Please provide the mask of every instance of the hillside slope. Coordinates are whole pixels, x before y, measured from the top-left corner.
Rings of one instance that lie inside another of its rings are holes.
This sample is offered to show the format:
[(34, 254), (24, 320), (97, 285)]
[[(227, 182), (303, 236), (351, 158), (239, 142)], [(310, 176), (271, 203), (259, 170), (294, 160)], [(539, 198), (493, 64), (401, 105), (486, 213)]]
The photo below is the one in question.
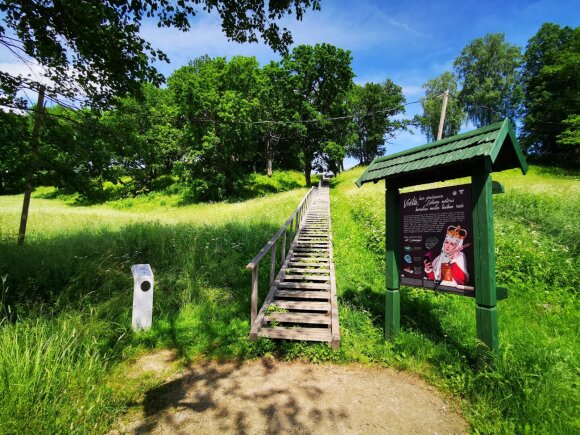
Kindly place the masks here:
[[(496, 174), (492, 177), (504, 184), (507, 193), (494, 196), (497, 273), (498, 285), (509, 288), (509, 298), (498, 304), (501, 356), (494, 370), (476, 371), (475, 303), (471, 298), (440, 294), (424, 290), (405, 288), (401, 291), (402, 333), (394, 342), (383, 344), (381, 334), (384, 312), (385, 271), (384, 250), (384, 183), (368, 184), (359, 189), (353, 183), (365, 168), (358, 168), (341, 174), (335, 182), (332, 202), (337, 281), (343, 317), (341, 323), (349, 332), (343, 343), (354, 349), (357, 358), (385, 362), (421, 373), (433, 382), (467, 399), (465, 410), (475, 429), (484, 432), (535, 430), (556, 433), (578, 432), (577, 408), (579, 396), (577, 391), (578, 343), (580, 319), (577, 292), (579, 287), (580, 193), (579, 175), (533, 166), (526, 177), (516, 170)], [(469, 182), (465, 180), (421, 186), (427, 188)]]

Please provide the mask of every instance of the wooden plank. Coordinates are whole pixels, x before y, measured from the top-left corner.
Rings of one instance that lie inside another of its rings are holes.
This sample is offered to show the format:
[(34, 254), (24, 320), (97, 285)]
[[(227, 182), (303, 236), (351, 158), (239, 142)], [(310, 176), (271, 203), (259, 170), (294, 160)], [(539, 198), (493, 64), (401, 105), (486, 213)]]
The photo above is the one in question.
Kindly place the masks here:
[(329, 256), (328, 252), (293, 252), (292, 258), (297, 258), (302, 259), (306, 258), (319, 259), (322, 261), (328, 261), (329, 257)]
[(278, 288), (283, 289), (330, 289), (330, 284), (322, 283), (301, 283), (285, 282), (281, 282), (278, 286)]
[(326, 246), (326, 248), (329, 244), (328, 240), (320, 239), (301, 239), (297, 242), (297, 246), (302, 246), (300, 245), (308, 246), (315, 245)]
[(330, 271), (329, 269), (322, 269), (302, 268), (300, 268), (290, 267), (286, 269), (286, 272), (310, 274), (324, 274), (329, 275)]
[(318, 269), (325, 272), (328, 272), (328, 269), (326, 269), (328, 266), (328, 261), (312, 262), (297, 262), (293, 261), (289, 263), (290, 266), (295, 267), (301, 266), (308, 267), (316, 267), (320, 266), (322, 268)]
[(274, 300), (271, 304), (279, 308), (286, 309), (300, 310), (311, 311), (322, 311), (329, 312), (331, 307), (330, 302), (314, 302), (292, 301), (278, 300)]
[(312, 290), (308, 291), (300, 290), (282, 290), (278, 289), (275, 295), (276, 298), (290, 298), (313, 299), (323, 299), (328, 301), (330, 297), (330, 293), (327, 291), (320, 291)]
[(331, 335), (329, 329), (325, 328), (298, 328), (294, 327), (290, 328), (282, 327), (269, 327), (261, 329), (258, 335), (262, 337), (284, 339), (330, 342), (331, 340)]
[(265, 322), (276, 321), (282, 323), (290, 323), (313, 324), (322, 324), (329, 325), (331, 321), (331, 317), (327, 314), (309, 313), (287, 312), (273, 312), (266, 316), (264, 319)]
[(287, 281), (294, 281), (298, 280), (303, 281), (316, 281), (327, 282), (331, 279), (330, 278), (329, 276), (305, 275), (290, 275), (286, 274), (284, 280)]
[(293, 256), (291, 260), (294, 263), (300, 261), (306, 263), (314, 263), (323, 265), (328, 266), (329, 262), (329, 257), (327, 256), (324, 257), (320, 256), (304, 255), (306, 256)]

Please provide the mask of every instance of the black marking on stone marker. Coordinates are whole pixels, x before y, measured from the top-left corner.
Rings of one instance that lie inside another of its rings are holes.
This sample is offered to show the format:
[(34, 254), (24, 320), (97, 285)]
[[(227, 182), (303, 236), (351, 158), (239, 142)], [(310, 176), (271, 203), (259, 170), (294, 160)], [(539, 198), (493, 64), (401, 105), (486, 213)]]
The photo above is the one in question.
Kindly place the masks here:
[(150, 290), (151, 288), (151, 283), (148, 281), (143, 281), (140, 286), (141, 290), (145, 292)]

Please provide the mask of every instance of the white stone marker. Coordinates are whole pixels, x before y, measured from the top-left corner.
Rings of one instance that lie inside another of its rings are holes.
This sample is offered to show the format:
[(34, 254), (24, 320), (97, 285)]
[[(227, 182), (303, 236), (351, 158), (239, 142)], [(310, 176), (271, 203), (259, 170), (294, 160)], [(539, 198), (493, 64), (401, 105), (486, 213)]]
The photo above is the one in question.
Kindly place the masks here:
[(131, 267), (134, 280), (134, 296), (133, 301), (132, 324), (133, 330), (141, 329), (146, 330), (150, 328), (152, 323), (153, 297), (154, 278), (151, 268), (149, 264), (138, 264)]

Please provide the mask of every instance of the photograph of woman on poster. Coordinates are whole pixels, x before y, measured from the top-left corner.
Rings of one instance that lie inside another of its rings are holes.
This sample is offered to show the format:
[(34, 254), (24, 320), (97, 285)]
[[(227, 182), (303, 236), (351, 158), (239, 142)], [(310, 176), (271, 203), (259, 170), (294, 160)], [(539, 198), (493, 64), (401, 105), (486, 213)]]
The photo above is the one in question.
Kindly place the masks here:
[(447, 230), (440, 254), (431, 262), (427, 259), (424, 260), (424, 269), (427, 279), (434, 281), (435, 285), (441, 285), (457, 287), (459, 285), (463, 286), (468, 283), (469, 279), (465, 255), (462, 251), (465, 246), (464, 242), (467, 235), (467, 231), (459, 226), (453, 226), (449, 225)]

